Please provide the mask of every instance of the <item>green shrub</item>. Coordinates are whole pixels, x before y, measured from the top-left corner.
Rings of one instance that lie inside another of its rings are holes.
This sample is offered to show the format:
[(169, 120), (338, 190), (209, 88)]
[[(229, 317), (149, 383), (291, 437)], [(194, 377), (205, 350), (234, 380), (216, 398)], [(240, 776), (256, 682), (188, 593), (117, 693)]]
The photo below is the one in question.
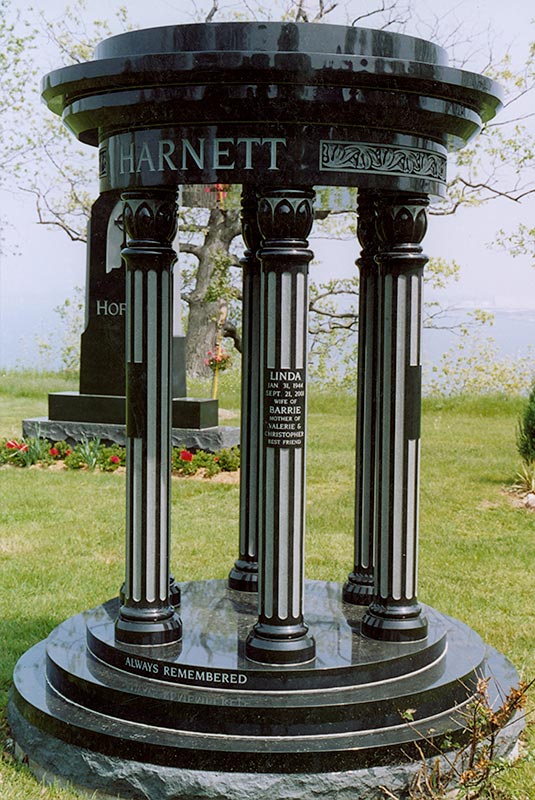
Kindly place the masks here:
[(194, 456), (193, 463), (197, 469), (201, 469), (205, 470), (205, 477), (212, 477), (220, 472), (221, 470), (218, 457), (213, 453), (202, 451), (197, 451)]
[(535, 493), (535, 461), (531, 463), (524, 462), (516, 474), (516, 481), (513, 486), (513, 489), (524, 494)]
[(100, 449), (97, 461), (98, 466), (100, 470), (108, 472), (113, 472), (121, 466), (125, 466), (126, 462), (126, 448), (116, 444), (109, 446), (101, 446)]
[(72, 453), (72, 446), (67, 443), (66, 441), (62, 440), (63, 441), (55, 442), (50, 448), (49, 453), (53, 460), (56, 461), (63, 460)]
[(218, 459), (219, 466), (222, 471), (235, 471), (239, 469), (240, 465), (240, 450), (238, 446), (233, 446), (233, 447), (220, 450), (215, 454)]
[(526, 405), (518, 421), (517, 434), (516, 438), (518, 451), (525, 464), (531, 464), (535, 462), (535, 383), (531, 391)]
[(184, 476), (193, 475), (201, 469), (205, 470), (206, 477), (212, 477), (221, 471), (218, 457), (212, 453), (200, 450), (194, 453), (182, 447), (175, 447), (172, 452), (172, 470)]
[(64, 458), (64, 466), (68, 469), (76, 470), (81, 469), (88, 466), (87, 465), (82, 455), (77, 448)]
[(90, 470), (94, 470), (99, 462), (101, 447), (99, 438), (88, 440), (85, 434), (81, 440), (65, 458), (64, 463), (68, 469), (80, 469), (85, 467)]

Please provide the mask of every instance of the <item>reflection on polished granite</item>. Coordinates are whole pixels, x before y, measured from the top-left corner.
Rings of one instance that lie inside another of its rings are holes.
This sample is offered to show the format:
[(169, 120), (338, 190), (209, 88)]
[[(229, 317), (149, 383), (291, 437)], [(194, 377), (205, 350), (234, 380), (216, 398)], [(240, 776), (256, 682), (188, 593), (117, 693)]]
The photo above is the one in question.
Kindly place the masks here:
[(113, 624), (118, 612), (118, 602), (114, 600), (86, 614), (89, 649), (100, 659), (125, 671), (151, 675), (167, 682), (199, 684), (199, 679), (188, 676), (192, 669), (228, 673), (228, 680), (217, 679), (219, 687), (281, 690), (361, 684), (399, 676), (436, 662), (444, 652), (446, 645), (446, 627), (443, 617), (432, 609), (426, 611), (432, 622), (427, 640), (396, 645), (374, 641), (359, 634), (362, 608), (341, 603), (340, 586), (334, 582), (306, 581), (305, 604), (306, 621), (316, 641), (316, 659), (311, 664), (286, 666), (263, 665), (247, 660), (244, 651), (245, 639), (257, 619), (256, 596), (227, 589), (225, 582), (212, 580), (181, 584), (182, 604), (180, 610), (183, 626), (183, 639), (179, 644), (156, 648), (115, 645)]

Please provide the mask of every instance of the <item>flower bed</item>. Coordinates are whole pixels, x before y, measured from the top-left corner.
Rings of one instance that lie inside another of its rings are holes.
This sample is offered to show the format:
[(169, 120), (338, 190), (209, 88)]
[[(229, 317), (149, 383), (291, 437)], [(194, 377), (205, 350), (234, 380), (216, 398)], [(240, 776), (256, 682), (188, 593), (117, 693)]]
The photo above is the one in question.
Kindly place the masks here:
[[(45, 468), (55, 464), (66, 469), (98, 470), (108, 472), (113, 472), (126, 465), (126, 449), (119, 445), (104, 445), (97, 439), (89, 440), (85, 438), (73, 446), (64, 441), (57, 442), (52, 445), (45, 439), (37, 437), (29, 437), (20, 439), (0, 440), (0, 465), (10, 465), (24, 468), (37, 465)], [(190, 476), (201, 474), (205, 477), (210, 478), (222, 472), (236, 472), (240, 465), (240, 449), (236, 446), (213, 453), (200, 450), (194, 452), (183, 447), (173, 447), (171, 462), (173, 475)]]

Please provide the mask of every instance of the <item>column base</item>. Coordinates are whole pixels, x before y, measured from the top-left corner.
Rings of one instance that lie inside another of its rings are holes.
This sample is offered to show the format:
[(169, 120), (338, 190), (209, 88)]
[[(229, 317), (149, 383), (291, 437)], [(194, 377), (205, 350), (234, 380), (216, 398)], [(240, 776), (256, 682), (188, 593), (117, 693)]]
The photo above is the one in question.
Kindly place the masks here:
[(370, 638), (382, 641), (399, 642), (408, 642), (421, 640), (426, 638), (428, 633), (427, 617), (423, 616), (421, 608), (418, 604), (403, 606), (388, 605), (376, 603), (372, 603), (362, 618), (361, 627), (362, 634)]
[(308, 635), (308, 629), (306, 625), (292, 626), (274, 626), (257, 623), (248, 636), (245, 645), (245, 655), (250, 660), (264, 664), (285, 665), (304, 663), (315, 660), (316, 646), (314, 638)]
[(374, 596), (374, 580), (373, 575), (363, 572), (351, 572), (346, 582), (343, 587), (342, 597), (344, 602), (356, 605), (360, 605), (369, 606)]
[(166, 611), (145, 609), (141, 610), (122, 606), (115, 624), (115, 640), (121, 643), (142, 646), (153, 646), (173, 644), (181, 640), (182, 636), (182, 624), (180, 618), (171, 606)]
[(249, 561), (238, 559), (231, 570), (228, 577), (228, 587), (234, 590), (248, 592), (258, 592), (258, 562), (254, 561)]
[(175, 580), (174, 576), (170, 574), (169, 583), (169, 601), (171, 605), (175, 608), (180, 607), (181, 603), (181, 592), (179, 584)]

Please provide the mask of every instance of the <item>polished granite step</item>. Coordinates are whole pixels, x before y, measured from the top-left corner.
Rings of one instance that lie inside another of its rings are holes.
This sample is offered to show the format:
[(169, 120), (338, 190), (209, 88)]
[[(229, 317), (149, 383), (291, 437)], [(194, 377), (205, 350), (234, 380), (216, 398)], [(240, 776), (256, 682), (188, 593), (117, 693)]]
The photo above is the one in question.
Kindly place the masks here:
[(430, 632), (425, 641), (409, 643), (381, 643), (361, 635), (358, 622), (364, 610), (343, 604), (339, 584), (317, 581), (306, 582), (306, 618), (317, 644), (317, 658), (313, 664), (273, 669), (246, 660), (242, 644), (256, 617), (252, 596), (227, 589), (224, 580), (181, 583), (184, 638), (178, 645), (153, 648), (114, 645), (113, 628), (118, 599), (68, 619), (22, 657), (15, 670), (13, 704), (30, 724), (66, 742), (117, 757), (170, 766), (206, 770), (316, 772), (347, 769), (402, 760), (423, 750), (431, 753), (453, 739), (461, 743), (466, 734), (466, 712), (476, 692), (479, 678), (492, 677), (492, 699), (498, 703), (501, 687), (514, 685), (519, 677), (506, 659), (483, 643), (478, 635), (464, 624), (425, 606)]

